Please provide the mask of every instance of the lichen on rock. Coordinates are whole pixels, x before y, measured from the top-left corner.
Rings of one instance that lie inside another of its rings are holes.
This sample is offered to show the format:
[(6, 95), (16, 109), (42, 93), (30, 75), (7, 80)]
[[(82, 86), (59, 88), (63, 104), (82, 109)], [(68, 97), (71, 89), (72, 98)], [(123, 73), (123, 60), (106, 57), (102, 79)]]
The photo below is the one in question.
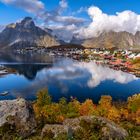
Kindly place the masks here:
[(23, 137), (29, 136), (34, 130), (36, 126), (36, 123), (32, 107), (32, 105), (26, 101), (26, 100), (22, 98), (17, 98), (19, 99), (12, 100), (8, 100), (0, 101), (0, 127), (2, 127), (6, 124), (8, 124), (12, 126), (15, 126), (17, 133)]

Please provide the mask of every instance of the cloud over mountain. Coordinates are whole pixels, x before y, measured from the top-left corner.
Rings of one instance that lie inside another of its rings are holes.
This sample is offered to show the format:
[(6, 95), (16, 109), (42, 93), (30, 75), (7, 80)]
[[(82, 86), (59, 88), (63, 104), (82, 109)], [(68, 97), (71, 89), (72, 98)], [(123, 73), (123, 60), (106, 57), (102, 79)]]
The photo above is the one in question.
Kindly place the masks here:
[[(8, 5), (12, 5), (16, 7), (20, 8), (28, 12), (33, 14), (36, 18), (42, 21), (42, 25), (45, 27), (49, 27), (54, 30), (54, 33), (63, 40), (69, 41), (71, 40), (73, 35), (75, 35), (75, 37), (83, 39), (87, 38), (91, 38), (97, 36), (101, 33), (104, 32), (113, 31), (117, 32), (122, 31), (126, 31), (134, 34), (137, 32), (135, 31), (140, 31), (140, 15), (132, 11), (128, 10), (127, 10), (120, 12), (116, 12), (116, 14), (112, 15), (107, 14), (105, 13), (99, 8), (95, 6), (92, 6), (88, 8), (86, 7), (82, 7), (77, 11), (72, 11), (72, 13), (66, 12), (69, 7), (69, 3), (65, 0), (60, 0), (57, 7), (55, 9), (49, 10), (45, 8), (45, 3), (42, 2), (44, 1), (38, 0), (0, 0), (0, 2), (1, 2)], [(88, 18), (79, 18), (75, 16), (76, 14), (74, 13), (80, 13), (83, 12), (87, 12), (89, 19)], [(88, 20), (91, 19), (91, 21)]]
[(109, 15), (103, 12), (102, 10), (95, 6), (91, 6), (88, 10), (88, 14), (92, 20), (92, 22), (85, 28), (86, 27), (81, 28), (78, 32), (78, 37), (81, 38), (89, 38), (94, 37), (105, 31), (107, 32), (109, 31), (113, 31), (117, 32), (122, 31), (127, 31), (127, 32), (135, 34), (138, 31), (140, 31), (140, 15), (139, 15), (134, 12), (127, 10), (122, 12), (118, 12), (114, 15)]
[[(73, 30), (74, 29), (70, 30), (71, 27), (75, 27), (75, 31), (76, 30), (80, 28), (77, 28), (85, 22), (85, 19), (76, 17), (71, 15), (63, 15), (63, 13), (69, 6), (66, 0), (60, 0), (59, 4), (58, 5), (55, 9), (49, 11), (49, 10), (45, 8), (45, 4), (40, 0), (0, 0), (0, 2), (1, 2), (8, 5), (12, 5), (16, 7), (20, 8), (26, 11), (27, 12), (31, 13), (35, 16), (37, 20), (40, 19), (44, 22), (41, 24), (45, 27), (49, 27), (47, 26), (53, 27), (55, 26), (56, 27), (51, 29), (54, 29), (54, 33), (59, 36), (63, 39), (70, 40), (72, 38), (73, 34)], [(60, 28), (64, 30), (61, 30), (62, 35), (60, 36), (59, 30)], [(66, 35), (67, 32), (69, 32), (70, 33)], [(52, 25), (54, 26), (50, 26), (51, 25)]]

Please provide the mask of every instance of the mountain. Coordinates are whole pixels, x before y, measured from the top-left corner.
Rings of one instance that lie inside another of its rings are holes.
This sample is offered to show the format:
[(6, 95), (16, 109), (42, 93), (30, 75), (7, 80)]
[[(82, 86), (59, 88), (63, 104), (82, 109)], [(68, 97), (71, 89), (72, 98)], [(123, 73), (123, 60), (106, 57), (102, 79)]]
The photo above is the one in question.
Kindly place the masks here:
[(86, 39), (78, 39), (74, 36), (73, 35), (71, 42), (70, 40), (70, 44), (78, 44), (76, 45), (80, 44), (83, 44), (85, 40)]
[(76, 43), (74, 44), (80, 43), (86, 48), (123, 48), (127, 49), (131, 48), (140, 49), (140, 31), (136, 32), (136, 34), (129, 33), (124, 31), (122, 32), (117, 32), (112, 31), (108, 32), (104, 32), (99, 35), (99, 36), (88, 39), (82, 40), (77, 41), (75, 37), (71, 42), (72, 43)]
[(0, 32), (2, 32), (5, 27), (6, 26), (0, 25)]
[[(49, 47), (62, 45), (66, 45), (68, 44), (61, 40), (58, 40), (53, 31), (53, 30), (47, 28), (43, 29), (35, 25), (34, 21), (29, 17), (25, 17), (21, 22), (9, 24), (5, 28), (1, 33), (0, 31), (0, 48), (3, 49), (7, 48), (31, 47), (41, 47), (39, 46), (45, 47)], [(134, 34), (126, 32), (127, 31), (119, 32), (110, 31), (108, 32), (104, 32), (97, 36), (89, 39), (78, 39), (74, 36), (71, 41), (70, 44), (73, 45), (71, 44), (81, 45), (82, 47), (89, 48), (123, 48), (130, 49), (128, 48), (140, 49), (140, 31), (139, 31)]]
[(50, 34), (51, 30), (47, 29), (48, 30), (44, 30), (39, 27), (37, 27), (32, 19), (33, 18), (27, 17), (20, 22), (15, 24), (14, 23), (7, 25), (5, 29), (0, 33), (0, 47), (2, 48), (14, 46), (12, 47), (19, 47), (36, 46), (42, 46), (47, 47), (56, 46), (60, 44), (58, 39), (53, 36)]

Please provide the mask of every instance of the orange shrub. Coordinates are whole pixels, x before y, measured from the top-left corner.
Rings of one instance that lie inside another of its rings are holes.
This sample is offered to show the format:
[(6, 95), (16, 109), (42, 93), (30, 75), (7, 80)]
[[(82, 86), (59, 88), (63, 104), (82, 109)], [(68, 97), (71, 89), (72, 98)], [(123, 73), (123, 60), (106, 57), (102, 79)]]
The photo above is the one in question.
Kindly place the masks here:
[(140, 125), (140, 108), (139, 108), (136, 113), (136, 124)]
[(103, 108), (107, 108), (107, 109), (111, 108), (112, 104), (112, 98), (113, 97), (109, 96), (105, 95), (107, 96), (101, 96), (101, 98), (99, 102), (99, 105), (103, 107)]
[(81, 113), (79, 114), (83, 116), (86, 115), (93, 115), (93, 114), (95, 110), (95, 106), (92, 101), (93, 100), (88, 99), (83, 103), (82, 104), (79, 111)]
[(96, 114), (103, 117), (107, 117), (108, 113), (112, 106), (112, 97), (110, 96), (101, 96), (101, 98), (99, 102), (99, 106), (98, 104)]
[(120, 111), (121, 118), (122, 122), (123, 120), (127, 120), (129, 115), (129, 113), (128, 109), (126, 109), (122, 108)]
[(113, 121), (116, 122), (120, 122), (121, 117), (120, 113), (118, 109), (114, 107), (112, 107), (108, 110), (107, 117), (108, 119)]

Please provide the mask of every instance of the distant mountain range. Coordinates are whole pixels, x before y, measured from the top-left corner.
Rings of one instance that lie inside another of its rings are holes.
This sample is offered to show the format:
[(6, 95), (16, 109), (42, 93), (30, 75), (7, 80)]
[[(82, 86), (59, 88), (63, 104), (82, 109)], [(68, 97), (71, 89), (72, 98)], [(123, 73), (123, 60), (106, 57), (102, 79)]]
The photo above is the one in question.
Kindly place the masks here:
[(99, 36), (88, 39), (79, 39), (74, 36), (69, 44), (68, 44), (63, 41), (59, 39), (54, 35), (53, 34), (53, 30), (47, 28), (43, 29), (35, 25), (34, 21), (30, 17), (26, 17), (20, 22), (14, 24), (14, 23), (7, 25), (4, 30), (0, 33), (0, 47), (6, 49), (4, 48), (11, 47), (9, 48), (16, 47), (14, 48), (34, 46), (37, 47), (54, 47), (58, 46), (64, 47), (68, 46), (69, 47), (75, 44), (75, 47), (79, 46), (87, 48), (123, 48), (127, 49), (131, 48), (136, 49), (140, 49), (140, 31), (137, 31), (136, 34), (133, 34), (125, 31), (121, 32), (116, 32), (112, 31), (106, 32), (101, 33)]
[(0, 33), (0, 46), (1, 48), (10, 47), (14, 47), (18, 46), (18, 47), (35, 46), (39, 46), (48, 47), (60, 45), (59, 40), (53, 36), (51, 34), (51, 30), (48, 29), (44, 30), (39, 27), (36, 26), (33, 21), (32, 18), (28, 17), (25, 17), (21, 22), (14, 24), (15, 23), (7, 25), (5, 29)]
[(120, 48), (125, 49), (123, 48), (127, 49), (131, 48), (136, 49), (140, 49), (140, 31), (137, 31), (136, 34), (132, 35), (134, 34), (126, 32), (125, 31), (121, 32), (115, 32), (111, 31), (109, 32), (105, 32), (101, 33), (98, 37), (94, 37), (86, 40), (83, 40), (81, 44), (85, 47), (88, 48)]

